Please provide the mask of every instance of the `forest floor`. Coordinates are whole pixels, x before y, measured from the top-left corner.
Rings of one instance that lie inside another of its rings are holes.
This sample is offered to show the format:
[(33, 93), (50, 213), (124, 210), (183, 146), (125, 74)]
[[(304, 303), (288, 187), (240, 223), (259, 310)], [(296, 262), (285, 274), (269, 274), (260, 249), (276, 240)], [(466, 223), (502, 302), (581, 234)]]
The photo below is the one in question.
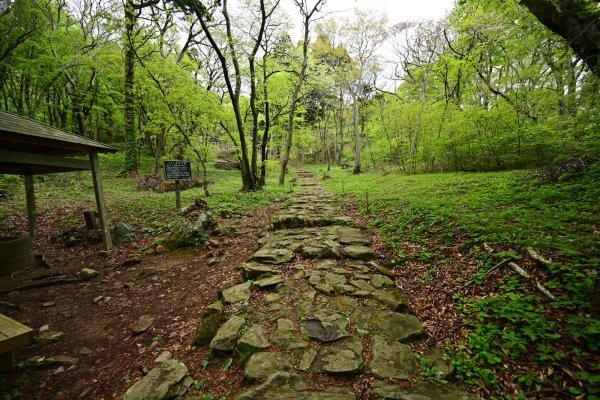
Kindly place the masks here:
[[(160, 254), (152, 254), (142, 248), (151, 248), (152, 237), (146, 237), (127, 245), (120, 245), (108, 256), (100, 256), (101, 246), (85, 243), (68, 249), (63, 242), (49, 243), (43, 240), (34, 242), (34, 252), (45, 257), (53, 267), (38, 266), (14, 278), (2, 277), (0, 287), (4, 290), (34, 281), (39, 277), (56, 273), (74, 278), (83, 267), (95, 269), (101, 275), (86, 282), (12, 291), (2, 295), (1, 300), (21, 308), (1, 306), (3, 313), (37, 330), (46, 325), (53, 331), (63, 332), (65, 336), (53, 343), (18, 350), (16, 356), (17, 366), (10, 375), (4, 377), (4, 395), (21, 393), (22, 399), (74, 399), (78, 398), (107, 399), (119, 397), (143, 374), (145, 368), (152, 368), (154, 359), (166, 349), (186, 364), (194, 377), (201, 377), (219, 392), (233, 391), (240, 386), (240, 376), (218, 372), (210, 377), (212, 369), (201, 371), (202, 352), (191, 352), (190, 345), (200, 311), (217, 298), (219, 288), (223, 282), (239, 275), (237, 268), (252, 255), (258, 235), (268, 228), (267, 209), (262, 208), (240, 218), (219, 221), (220, 225), (238, 227), (235, 235), (215, 239), (220, 243), (211, 250), (205, 246)], [(151, 315), (154, 319), (152, 326), (142, 334), (134, 334), (132, 329), (142, 315)], [(43, 360), (58, 355), (66, 355), (79, 359), (75, 365), (60, 362), (47, 364)], [(209, 263), (215, 253), (219, 254), (217, 264)]]
[[(431, 347), (459, 349), (452, 355), (459, 378), (484, 398), (593, 398), (598, 361), (593, 348), (599, 336), (587, 308), (574, 293), (589, 291), (589, 280), (597, 271), (598, 211), (594, 201), (598, 187), (556, 185), (544, 196), (529, 186), (533, 206), (524, 197), (521, 174), (507, 174), (451, 175), (400, 178), (388, 175), (349, 177), (343, 170), (320, 174), (333, 176), (324, 183), (344, 198), (347, 213), (366, 229), (376, 251), (389, 260), (397, 282), (429, 334), (425, 340), (412, 345), (417, 353)], [(80, 199), (80, 192), (90, 186), (73, 184), (65, 195), (63, 181), (41, 182), (40, 239), (34, 243), (34, 253), (43, 255), (50, 266), (39, 266), (15, 277), (1, 278), (0, 289), (11, 289), (36, 278), (61, 273), (73, 278), (84, 267), (96, 269), (101, 275), (87, 282), (5, 292), (0, 295), (0, 312), (38, 330), (47, 324), (49, 330), (66, 333), (58, 342), (34, 346), (16, 351), (16, 367), (10, 374), (0, 375), (0, 393), (5, 399), (72, 398), (108, 399), (120, 396), (153, 365), (154, 359), (166, 349), (186, 364), (195, 382), (188, 399), (220, 399), (249, 385), (243, 380), (242, 365), (226, 356), (210, 356), (207, 348), (190, 349), (190, 342), (201, 310), (216, 299), (222, 282), (241, 276), (238, 267), (250, 258), (286, 193), (279, 189), (247, 198), (236, 195), (238, 189), (218, 186), (231, 180), (238, 184), (236, 173), (218, 176), (212, 199), (214, 210), (234, 210), (218, 220), (224, 231), (233, 226), (235, 234), (215, 238), (218, 243), (156, 255), (155, 242), (169, 227), (171, 196), (139, 193), (127, 186), (107, 195), (117, 217), (135, 226), (133, 243), (118, 245), (110, 255), (101, 255), (101, 244), (85, 241), (69, 248), (63, 233), (83, 223), (81, 213), (93, 203), (93, 198)], [(505, 270), (489, 276), (484, 272), (508, 256), (549, 286), (560, 300), (551, 304), (541, 298), (534, 287)], [(0, 204), (0, 233), (9, 234), (27, 227), (19, 196)], [(540, 268), (525, 254), (524, 247), (533, 244), (563, 269)], [(156, 318), (148, 331), (135, 336), (131, 329), (143, 314)], [(423, 201), (437, 199), (436, 190), (450, 192), (445, 207)], [(482, 243), (490, 243), (500, 255), (493, 257), (482, 255)], [(78, 358), (57, 363), (43, 361), (59, 354)], [(199, 191), (183, 191), (184, 204), (199, 195)], [(535, 227), (521, 212), (535, 209)], [(508, 313), (501, 305), (526, 307)], [(485, 195), (492, 193), (503, 200), (495, 203)], [(365, 201), (365, 186), (371, 190), (369, 205)], [(67, 197), (62, 205), (49, 199)], [(467, 195), (482, 198), (462, 202)], [(526, 330), (534, 323), (542, 330)], [(452, 215), (452, 206), (464, 211)], [(484, 227), (502, 227), (493, 231)], [(497, 299), (498, 303), (480, 303)]]

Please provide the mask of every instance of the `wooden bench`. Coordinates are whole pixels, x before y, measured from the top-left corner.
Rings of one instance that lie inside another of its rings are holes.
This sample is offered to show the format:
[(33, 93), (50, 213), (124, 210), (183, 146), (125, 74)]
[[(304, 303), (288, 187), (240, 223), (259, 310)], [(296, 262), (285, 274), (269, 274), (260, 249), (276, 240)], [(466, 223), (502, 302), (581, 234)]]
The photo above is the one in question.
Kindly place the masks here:
[(34, 337), (34, 333), (32, 329), (4, 315), (0, 314), (0, 372), (6, 372), (12, 368), (14, 360), (14, 349), (21, 347), (26, 346), (32, 343)]

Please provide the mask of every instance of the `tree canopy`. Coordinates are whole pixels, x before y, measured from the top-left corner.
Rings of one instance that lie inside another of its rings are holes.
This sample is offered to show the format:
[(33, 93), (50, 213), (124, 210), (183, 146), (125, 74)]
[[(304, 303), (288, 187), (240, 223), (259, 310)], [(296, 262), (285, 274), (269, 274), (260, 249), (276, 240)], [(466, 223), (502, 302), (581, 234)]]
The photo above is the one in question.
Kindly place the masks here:
[[(81, 135), (123, 146), (127, 155), (123, 171), (135, 173), (140, 153), (154, 156), (156, 173), (163, 157), (192, 157), (203, 164), (224, 157), (240, 163), (243, 190), (259, 190), (264, 183), (269, 159), (280, 159), (282, 184), (290, 158), (353, 166), (356, 173), (366, 166), (393, 165), (403, 172), (508, 169), (546, 165), (568, 157), (591, 157), (597, 155), (598, 23), (597, 1), (463, 0), (441, 21), (403, 22), (390, 27), (384, 15), (359, 10), (343, 18), (322, 13), (322, 3), (298, 1), (295, 15), (287, 15), (278, 1), (242, 2), (185, 0), (116, 2), (92, 0), (4, 1), (0, 21), (0, 86), (2, 107)], [(293, 21), (304, 27), (304, 36), (294, 43), (287, 28)]]

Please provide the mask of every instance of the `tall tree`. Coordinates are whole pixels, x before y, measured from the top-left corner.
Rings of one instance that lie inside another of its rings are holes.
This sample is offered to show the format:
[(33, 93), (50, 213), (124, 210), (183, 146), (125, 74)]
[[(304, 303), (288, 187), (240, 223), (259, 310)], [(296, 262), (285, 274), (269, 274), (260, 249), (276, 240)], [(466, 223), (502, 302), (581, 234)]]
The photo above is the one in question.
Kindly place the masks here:
[(135, 126), (135, 95), (134, 91), (135, 69), (136, 47), (137, 36), (136, 28), (138, 19), (145, 8), (158, 4), (160, 0), (154, 0), (142, 1), (138, 3), (134, 0), (125, 0), (123, 4), (125, 17), (123, 41), (124, 49), (124, 63), (125, 67), (124, 76), (124, 102), (123, 106), (124, 122), (124, 128), (126, 147), (123, 174), (136, 174), (139, 166), (139, 160), (138, 143)]
[(376, 70), (378, 69), (376, 52), (388, 35), (387, 19), (385, 15), (375, 12), (367, 12), (355, 10), (354, 21), (345, 20), (343, 33), (344, 31), (346, 47), (354, 62), (353, 79), (349, 86), (353, 104), (354, 117), (353, 122), (354, 154), (355, 158), (353, 171), (356, 175), (361, 172), (361, 159), (362, 147), (360, 127), (360, 103), (374, 91), (375, 85)]
[(305, 77), (308, 64), (308, 56), (310, 25), (314, 14), (319, 11), (321, 6), (325, 3), (325, 0), (316, 0), (312, 7), (309, 6), (308, 1), (300, 0), (293, 0), (298, 8), (303, 20), (302, 62), (299, 73), (290, 98), (290, 109), (288, 115), (287, 137), (286, 142), (281, 160), (281, 170), (279, 180), (279, 185), (285, 185), (285, 177), (290, 156), (295, 127), (294, 122), (300, 90), (304, 82)]
[[(235, 36), (234, 30), (227, 0), (212, 2), (208, 7), (197, 0), (174, 0), (185, 11), (195, 15), (212, 49), (216, 54), (219, 60), (230, 101), (233, 109), (239, 139), (242, 183), (242, 191), (253, 191), (260, 188), (255, 161), (256, 154), (249, 155), (248, 142), (242, 107), (240, 101), (242, 86), (242, 68), (240, 62), (240, 57), (244, 50)], [(259, 15), (258, 28), (254, 26), (257, 30), (251, 34), (252, 38), (251, 49), (248, 53), (248, 61), (253, 72), (250, 77), (251, 81), (251, 96), (256, 96), (256, 83), (252, 81), (256, 79), (254, 70), (256, 54), (262, 41), (267, 20), (271, 17), (278, 3), (267, 7), (264, 0), (259, 1)], [(223, 33), (217, 29), (222, 26), (225, 30), (226, 46), (222, 47), (217, 39), (217, 35)], [(255, 153), (258, 134), (258, 129), (253, 129), (251, 133), (252, 145), (251, 151)], [(221, 19), (217, 21), (218, 13)]]

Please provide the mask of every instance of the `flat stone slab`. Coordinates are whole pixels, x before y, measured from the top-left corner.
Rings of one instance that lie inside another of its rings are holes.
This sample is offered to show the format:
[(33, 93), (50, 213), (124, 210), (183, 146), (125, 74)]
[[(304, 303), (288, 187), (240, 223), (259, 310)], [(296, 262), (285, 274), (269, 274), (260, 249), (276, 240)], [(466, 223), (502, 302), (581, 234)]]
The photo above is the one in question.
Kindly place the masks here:
[(277, 320), (277, 327), (276, 329), (280, 331), (298, 331), (294, 324), (291, 320), (285, 318), (281, 318)]
[(369, 400), (479, 400), (480, 396), (465, 392), (450, 384), (439, 384), (426, 382), (417, 384), (414, 387), (406, 388), (382, 382), (373, 383)]
[(261, 264), (253, 262), (246, 262), (241, 267), (244, 280), (250, 280), (255, 279), (263, 275), (276, 275), (281, 272), (268, 265)]
[(305, 353), (301, 362), (301, 369), (318, 373), (341, 374), (351, 374), (361, 372), (363, 367), (362, 344), (358, 341), (352, 341), (347, 343), (342, 343), (323, 347), (315, 351), (311, 349)]
[(61, 339), (65, 336), (65, 332), (55, 331), (44, 331), (46, 332), (41, 332), (39, 336), (35, 339), (35, 342), (40, 345), (45, 345), (56, 342)]
[(327, 315), (316, 315), (310, 316), (301, 320), (301, 330), (304, 335), (318, 340), (322, 342), (327, 342), (334, 341), (351, 335), (346, 330), (348, 322), (345, 317), (339, 314)]
[(155, 318), (149, 315), (142, 315), (138, 320), (132, 329), (132, 330), (134, 334), (140, 334), (144, 332), (154, 323), (155, 319)]
[(254, 351), (258, 349), (263, 349), (269, 347), (270, 344), (266, 337), (263, 325), (258, 324), (254, 324), (248, 331), (244, 333), (240, 339), (238, 340), (236, 350), (241, 354), (246, 352), (250, 352)]
[(294, 258), (294, 254), (291, 250), (287, 249), (261, 249), (254, 254), (253, 259), (254, 261), (267, 264), (283, 264), (289, 262)]
[(376, 288), (394, 288), (395, 286), (395, 282), (387, 276), (383, 275), (376, 274), (371, 277), (370, 281), (371, 285), (375, 287)]
[(371, 244), (371, 239), (363, 233), (360, 229), (356, 228), (348, 227), (345, 226), (336, 228), (336, 232), (338, 236), (338, 240), (341, 244), (348, 245), (365, 245), (367, 246)]
[(377, 301), (395, 311), (399, 311), (400, 312), (409, 310), (409, 305), (408, 301), (398, 290), (394, 289), (379, 289), (373, 292), (369, 292), (369, 297)]
[(324, 282), (324, 272), (322, 271), (311, 271), (309, 277), (308, 275), (308, 280), (311, 285), (316, 285)]
[(409, 379), (411, 374), (415, 369), (415, 359), (410, 347), (406, 345), (394, 342), (390, 343), (380, 336), (373, 336), (371, 343), (372, 359), (369, 366), (373, 375), (382, 379), (388, 378), (403, 379)]
[(339, 265), (337, 261), (331, 260), (325, 260), (316, 264), (314, 268), (316, 270), (333, 270), (333, 269), (338, 267)]
[(234, 349), (240, 332), (246, 321), (243, 317), (237, 316), (233, 316), (223, 324), (218, 330), (210, 344), (210, 348), (221, 351), (230, 351)]
[(180, 361), (174, 359), (170, 359), (162, 362), (139, 381), (129, 388), (122, 398), (122, 400), (149, 400), (172, 399), (178, 398), (184, 396), (193, 381), (189, 374), (186, 366)]
[(308, 347), (308, 342), (301, 337), (296, 333), (291, 332), (287, 331), (281, 331), (279, 332), (274, 332), (271, 338), (272, 342), (282, 349), (289, 350), (304, 348)]
[(315, 289), (324, 294), (331, 296), (335, 294), (336, 292), (334, 288), (330, 285), (326, 283), (323, 283), (315, 285)]
[(393, 271), (390, 270), (374, 262), (370, 262), (366, 264), (370, 269), (393, 279), (394, 275)]
[(445, 360), (444, 353), (437, 349), (438, 348), (434, 348), (426, 354), (425, 354), (423, 362), (427, 364), (432, 370), (437, 377), (442, 380), (447, 380), (453, 377), (455, 373), (455, 368), (449, 360)]
[(418, 318), (413, 315), (407, 314), (403, 314), (387, 311), (379, 311), (377, 315), (376, 321), (379, 327), (385, 335), (394, 340), (402, 342), (407, 342), (425, 337), (427, 336), (426, 332)]
[(256, 386), (234, 396), (232, 400), (294, 400), (298, 399), (309, 400), (356, 400), (355, 396), (352, 392), (352, 388), (336, 387), (325, 388), (319, 387), (314, 387), (308, 384), (303, 376), (280, 371), (269, 375), (263, 384)]
[(240, 302), (244, 302), (248, 301), (251, 295), (250, 288), (251, 284), (250, 282), (246, 282), (241, 284), (236, 285), (222, 291), (223, 300), (226, 304), (230, 304)]
[(291, 320), (282, 318), (277, 320), (277, 325), (276, 329), (271, 336), (271, 341), (278, 346), (284, 349), (289, 350), (293, 349), (304, 348), (308, 346), (308, 342), (300, 336), (297, 328), (296, 328)]
[(359, 280), (354, 280), (350, 281), (350, 284), (361, 290), (367, 291), (369, 292), (373, 292), (377, 289), (365, 280), (363, 280), (357, 279)]
[(306, 240), (302, 245), (300, 253), (303, 257), (311, 259), (340, 259), (340, 246), (335, 242), (331, 240)]
[(80, 279), (85, 281), (90, 280), (99, 275), (99, 272), (95, 270), (88, 268), (84, 268), (79, 271), (78, 276)]
[(325, 282), (326, 283), (335, 288), (337, 286), (346, 284), (346, 279), (344, 275), (341, 275), (330, 272), (327, 272), (323, 278)]
[(374, 251), (371, 247), (360, 245), (350, 245), (344, 247), (343, 253), (346, 258), (361, 260), (371, 260), (377, 257)]
[(244, 369), (244, 376), (246, 379), (253, 380), (264, 379), (273, 373), (293, 368), (291, 357), (287, 354), (274, 352), (259, 352), (253, 354), (246, 362)]
[(273, 287), (281, 283), (283, 283), (283, 279), (281, 275), (277, 275), (261, 279), (253, 283), (257, 286), (262, 289), (268, 289)]

